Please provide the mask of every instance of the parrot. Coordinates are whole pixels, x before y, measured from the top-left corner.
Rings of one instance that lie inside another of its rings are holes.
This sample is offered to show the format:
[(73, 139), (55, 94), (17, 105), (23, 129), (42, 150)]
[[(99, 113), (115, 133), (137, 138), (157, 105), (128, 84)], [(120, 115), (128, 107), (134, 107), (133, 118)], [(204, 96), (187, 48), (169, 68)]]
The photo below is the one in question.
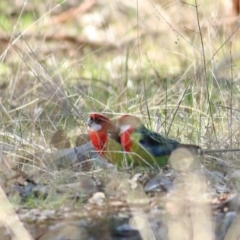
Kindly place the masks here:
[(138, 117), (131, 115), (124, 115), (117, 119), (116, 123), (113, 121), (98, 113), (91, 113), (88, 122), (88, 135), (96, 151), (109, 162), (118, 167), (124, 167), (147, 166), (152, 168), (156, 166), (161, 167), (168, 165), (168, 159), (172, 152), (178, 148), (186, 148), (193, 156), (219, 152), (240, 151), (240, 149), (203, 149), (197, 145), (189, 144), (183, 144), (177, 141), (161, 135), (146, 128)]
[[(96, 151), (109, 162), (119, 167), (119, 166), (123, 166), (126, 161), (126, 153), (124, 152), (120, 143), (120, 139), (119, 137), (115, 137), (116, 135), (116, 126), (111, 120), (104, 116), (98, 113), (93, 113), (89, 115), (88, 124), (88, 131), (89, 137)], [(114, 136), (114, 138), (111, 137)]]
[(123, 150), (129, 153), (134, 165), (138, 165), (147, 166), (145, 165), (163, 167), (168, 164), (168, 159), (171, 154), (175, 149), (180, 148), (185, 148), (190, 151), (194, 155), (198, 155), (201, 149), (199, 146), (190, 144), (182, 144), (177, 141), (161, 135), (146, 128), (143, 124), (141, 120), (137, 117), (133, 115), (124, 115), (118, 119), (117, 125), (119, 129), (120, 133), (120, 140)]

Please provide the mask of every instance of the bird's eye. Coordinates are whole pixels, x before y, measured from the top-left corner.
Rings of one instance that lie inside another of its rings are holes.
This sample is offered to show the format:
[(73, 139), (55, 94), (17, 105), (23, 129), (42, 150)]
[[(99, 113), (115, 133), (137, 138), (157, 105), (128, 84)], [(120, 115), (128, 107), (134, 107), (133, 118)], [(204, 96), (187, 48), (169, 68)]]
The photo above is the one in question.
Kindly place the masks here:
[(98, 118), (94, 121), (98, 124), (100, 124), (102, 121), (102, 119), (100, 118)]

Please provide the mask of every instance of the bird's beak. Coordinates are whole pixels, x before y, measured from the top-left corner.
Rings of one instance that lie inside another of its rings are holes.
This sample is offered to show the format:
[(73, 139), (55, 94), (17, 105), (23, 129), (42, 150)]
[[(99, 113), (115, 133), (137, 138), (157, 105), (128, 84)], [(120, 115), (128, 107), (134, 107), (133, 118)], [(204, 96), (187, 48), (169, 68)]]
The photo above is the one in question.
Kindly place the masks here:
[(93, 119), (91, 118), (89, 118), (87, 122), (88, 127), (92, 127), (91, 126), (93, 122)]

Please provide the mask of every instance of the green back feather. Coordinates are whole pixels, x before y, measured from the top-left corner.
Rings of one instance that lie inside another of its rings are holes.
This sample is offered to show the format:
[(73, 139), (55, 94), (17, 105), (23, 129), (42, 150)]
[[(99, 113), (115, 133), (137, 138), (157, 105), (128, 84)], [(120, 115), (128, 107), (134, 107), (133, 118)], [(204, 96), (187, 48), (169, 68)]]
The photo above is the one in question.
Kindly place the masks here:
[(110, 138), (109, 138), (107, 142), (107, 144), (104, 153), (104, 158), (109, 162), (113, 164), (118, 167), (125, 167), (129, 166), (131, 160), (129, 159), (128, 154), (123, 151), (122, 147), (119, 143), (114, 140)]
[(133, 165), (144, 166), (154, 167), (159, 166), (166, 166), (168, 162), (168, 157), (170, 156), (165, 156), (155, 157), (148, 151), (144, 148), (142, 146), (140, 143), (140, 142), (142, 139), (142, 134), (138, 132), (133, 132), (131, 135), (131, 139), (133, 143), (133, 145), (131, 149), (131, 153), (129, 153), (129, 155), (133, 163)]
[(139, 127), (134, 131), (137, 133), (141, 134), (142, 139), (140, 140), (144, 140), (144, 144), (145, 143), (152, 146), (159, 146), (159, 145), (163, 146), (167, 146), (172, 145), (179, 144), (179, 142), (175, 140), (169, 138), (159, 134), (148, 129), (143, 125)]
[[(139, 127), (131, 134), (131, 140), (133, 143), (130, 154), (132, 162), (136, 165), (145, 166), (165, 166), (168, 164), (169, 152), (170, 152), (176, 148), (179, 144), (179, 142), (168, 138), (159, 134), (149, 130), (143, 125)], [(156, 150), (161, 153), (156, 156), (154, 153)]]

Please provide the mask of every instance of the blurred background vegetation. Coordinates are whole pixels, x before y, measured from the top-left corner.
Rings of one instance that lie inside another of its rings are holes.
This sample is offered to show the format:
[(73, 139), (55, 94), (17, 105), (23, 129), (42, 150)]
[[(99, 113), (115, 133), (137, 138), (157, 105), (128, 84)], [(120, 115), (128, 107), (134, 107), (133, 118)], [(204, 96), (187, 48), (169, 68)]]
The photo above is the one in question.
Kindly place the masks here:
[[(221, 1), (215, 2), (206, 0), (185, 2), (177, 1), (121, 1), (93, 0), (77, 1), (73, 0), (64, 2), (54, 1), (0, 1), (0, 78), (1, 138), (7, 152), (14, 155), (19, 155), (19, 150), (26, 149), (31, 152), (37, 150), (49, 150), (52, 135), (58, 130), (65, 131), (70, 139), (75, 139), (79, 133), (86, 133), (86, 120), (89, 112), (100, 112), (115, 117), (125, 113), (137, 114), (152, 129), (186, 143), (193, 143), (209, 148), (233, 148), (239, 146), (239, 73), (238, 69), (239, 59), (239, 24), (237, 20), (238, 8), (234, 7), (234, 1)], [(238, 154), (226, 158), (234, 161), (238, 159)], [(70, 140), (73, 147), (75, 140)]]
[(73, 130), (85, 131), (84, 123), (89, 112), (98, 111), (116, 115), (128, 112), (144, 117), (152, 116), (152, 124), (148, 123), (153, 128), (179, 138), (179, 140), (207, 145), (209, 138), (214, 138), (214, 142), (229, 143), (229, 136), (232, 140), (238, 127), (237, 112), (233, 109), (238, 109), (238, 70), (239, 55), (238, 26), (234, 19), (231, 2), (223, 1), (214, 2), (205, 0), (184, 2), (178, 1), (118, 1), (96, 0), (55, 2), (38, 1), (0, 1), (0, 67), (1, 121), (2, 129), (39, 143), (45, 147), (49, 144), (49, 138), (56, 129), (67, 128), (69, 133)]
[[(63, 131), (74, 147), (74, 137), (87, 132), (86, 122), (89, 112), (101, 112), (110, 117), (116, 117), (125, 112), (140, 116), (148, 127), (185, 143), (194, 143), (206, 148), (239, 148), (239, 112), (240, 108), (239, 81), (239, 62), (240, 58), (239, 21), (237, 17), (239, 13), (238, 1), (224, 0), (219, 1), (201, 0), (176, 1), (172, 0), (142, 0), (136, 1), (94, 0), (44, 1), (0, 0), (0, 140), (2, 147), (1, 162), (7, 163), (7, 170), (12, 164), (17, 165), (26, 154), (52, 150), (51, 137), (58, 130)], [(53, 176), (57, 178), (56, 183), (71, 182), (73, 174), (66, 171), (56, 174), (52, 172), (43, 179), (44, 183)], [(58, 207), (62, 205), (57, 194), (55, 203), (51, 197), (44, 203), (28, 200), (28, 206)], [(224, 154), (223, 161), (231, 162), (238, 166), (239, 153)], [(1, 172), (7, 173), (2, 167)], [(21, 165), (21, 170), (27, 165)]]
[(192, 141), (205, 145), (204, 137), (207, 130), (211, 136), (214, 123), (223, 127), (217, 129), (220, 136), (230, 136), (230, 131), (235, 132), (233, 117), (230, 127), (227, 117), (229, 113), (228, 107), (238, 109), (238, 73), (237, 69), (239, 44), (236, 30), (238, 26), (231, 19), (233, 15), (230, 1), (221, 1), (215, 2), (204, 0), (200, 2), (162, 1), (87, 1), (72, 1), (63, 2), (26, 1), (1, 1), (0, 27), (1, 55), (0, 69), (1, 105), (1, 116), (3, 128), (29, 138), (29, 129), (35, 133), (44, 130), (44, 138), (56, 128), (63, 127), (71, 128), (83, 123), (89, 111), (107, 112), (115, 115), (125, 112), (133, 113), (142, 116), (150, 116), (159, 121), (167, 135), (171, 129), (180, 131), (175, 136), (183, 132), (191, 135)]

